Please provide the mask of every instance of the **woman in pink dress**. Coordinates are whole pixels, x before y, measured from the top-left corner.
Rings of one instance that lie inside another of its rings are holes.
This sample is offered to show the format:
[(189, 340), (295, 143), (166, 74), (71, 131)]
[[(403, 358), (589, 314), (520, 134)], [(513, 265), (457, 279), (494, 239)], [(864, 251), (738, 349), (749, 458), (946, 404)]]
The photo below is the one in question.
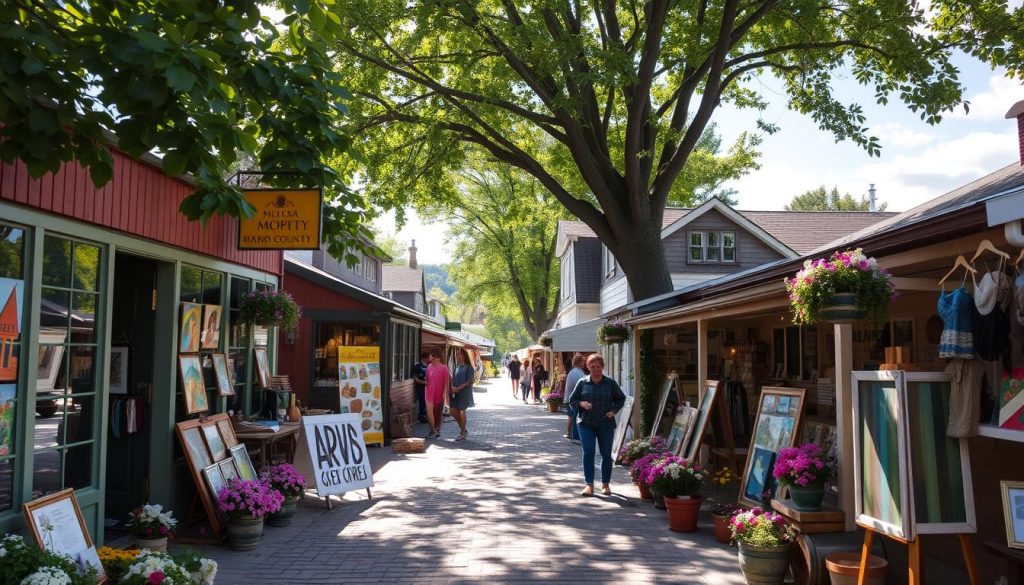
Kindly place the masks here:
[(427, 407), (427, 413), (430, 430), (425, 438), (439, 438), (440, 430), (442, 419), (442, 414), (445, 396), (449, 392), (451, 385), (451, 377), (447, 366), (443, 365), (439, 354), (433, 353), (431, 357), (431, 364), (427, 367), (426, 376), (425, 399)]

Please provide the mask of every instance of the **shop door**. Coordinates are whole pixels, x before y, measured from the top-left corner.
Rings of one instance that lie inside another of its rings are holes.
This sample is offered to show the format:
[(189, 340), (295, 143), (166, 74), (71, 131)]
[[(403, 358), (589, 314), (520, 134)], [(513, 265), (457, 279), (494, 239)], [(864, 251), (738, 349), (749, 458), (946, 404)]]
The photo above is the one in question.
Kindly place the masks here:
[(157, 272), (160, 262), (150, 259), (118, 252), (115, 257), (111, 338), (111, 373), (107, 399), (109, 403), (108, 417), (106, 467), (105, 539), (109, 541), (125, 533), (125, 524), (130, 510), (147, 502), (149, 487), (149, 460), (155, 342)]

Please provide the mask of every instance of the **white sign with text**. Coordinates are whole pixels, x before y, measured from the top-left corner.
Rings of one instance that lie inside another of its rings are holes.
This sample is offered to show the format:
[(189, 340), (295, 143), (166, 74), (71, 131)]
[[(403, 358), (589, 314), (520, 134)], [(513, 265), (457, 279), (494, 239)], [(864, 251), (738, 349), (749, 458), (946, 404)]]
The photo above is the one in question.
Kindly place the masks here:
[(321, 497), (374, 486), (372, 471), (361, 425), (361, 415), (352, 413), (315, 416), (303, 416), (302, 421), (316, 480), (317, 493)]

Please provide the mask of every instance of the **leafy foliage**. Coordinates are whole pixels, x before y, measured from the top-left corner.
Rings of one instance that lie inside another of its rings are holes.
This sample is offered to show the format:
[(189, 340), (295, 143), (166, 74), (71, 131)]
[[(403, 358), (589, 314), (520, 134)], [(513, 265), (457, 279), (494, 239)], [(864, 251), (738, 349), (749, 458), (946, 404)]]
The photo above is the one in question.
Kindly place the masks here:
[(265, 2), (249, 0), (228, 3), (187, 0), (17, 0), (0, 4), (0, 161), (22, 160), (33, 178), (59, 169), (62, 162), (76, 160), (88, 169), (96, 187), (110, 182), (114, 171), (108, 131), (116, 135), (117, 148), (135, 159), (150, 151), (162, 154), (164, 170), (171, 175), (191, 174), (196, 190), (181, 202), (181, 211), (191, 219), (206, 219), (215, 214), (250, 216), (254, 211), (228, 177), (251, 162), (255, 170), (288, 174), (272, 176), (274, 186), (323, 186), (326, 196), (324, 235), (338, 258), (342, 256), (364, 219), (362, 198), (344, 187), (344, 179), (326, 164), (350, 149), (350, 139), (339, 127), (350, 94), (342, 85), (343, 75), (333, 70), (327, 43), (341, 30), (338, 17), (327, 12), (328, 0), (284, 0), (274, 3), (286, 13), (278, 24), (260, 11)]
[[(54, 571), (58, 571), (67, 577), (66, 583), (70, 585), (85, 585), (95, 583), (97, 579), (96, 569), (90, 567), (89, 573), (82, 575), (78, 573), (75, 564), (71, 559), (39, 548), (32, 544), (26, 543), (22, 537), (15, 535), (5, 535), (0, 540), (0, 583), (19, 583), (42, 568), (48, 567)], [(54, 576), (62, 580), (62, 576), (55, 572)]]
[(833, 253), (829, 259), (806, 260), (804, 266), (795, 276), (785, 280), (795, 324), (812, 324), (816, 322), (822, 309), (829, 304), (833, 295), (837, 293), (854, 293), (857, 306), (867, 311), (867, 317), (879, 324), (885, 322), (891, 303), (898, 294), (890, 273), (878, 265), (876, 259), (867, 257), (858, 249)]
[[(788, 211), (870, 211), (870, 201), (866, 196), (862, 196), (859, 200), (854, 198), (850, 193), (840, 194), (835, 186), (830, 192), (823, 185), (795, 197), (790, 203), (783, 207)], [(885, 211), (888, 206), (885, 202), (877, 206), (877, 211)]]

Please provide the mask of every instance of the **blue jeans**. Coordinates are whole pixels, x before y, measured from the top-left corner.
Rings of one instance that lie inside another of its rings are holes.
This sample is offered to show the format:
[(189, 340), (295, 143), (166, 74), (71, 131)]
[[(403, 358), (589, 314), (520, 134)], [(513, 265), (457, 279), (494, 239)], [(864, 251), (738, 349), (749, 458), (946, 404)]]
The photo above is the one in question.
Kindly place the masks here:
[(570, 422), (570, 427), (569, 438), (573, 440), (579, 440), (580, 438), (577, 423), (576, 425), (577, 410), (572, 407), (567, 405), (567, 409), (568, 415)]
[(609, 483), (611, 478), (613, 462), (611, 451), (615, 427), (610, 424), (602, 424), (600, 428), (596, 429), (586, 426), (577, 426), (582, 445), (584, 474), (586, 483), (592, 485), (594, 480), (595, 440), (601, 454), (601, 477), (603, 485)]

